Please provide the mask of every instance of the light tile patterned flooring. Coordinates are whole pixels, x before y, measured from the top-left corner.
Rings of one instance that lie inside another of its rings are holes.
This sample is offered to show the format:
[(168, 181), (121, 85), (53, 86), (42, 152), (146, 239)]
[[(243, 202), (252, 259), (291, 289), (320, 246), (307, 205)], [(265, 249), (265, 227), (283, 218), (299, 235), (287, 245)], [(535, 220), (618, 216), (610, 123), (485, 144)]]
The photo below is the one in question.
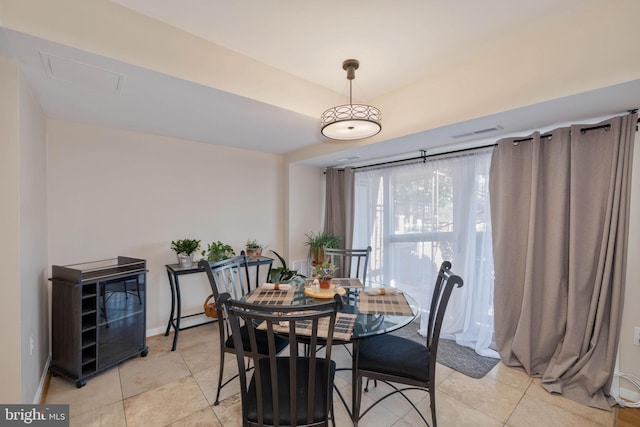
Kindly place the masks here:
[[(194, 426), (241, 426), (241, 405), (237, 380), (223, 388), (220, 406), (214, 406), (219, 358), (217, 325), (210, 324), (181, 331), (177, 351), (170, 352), (173, 334), (167, 337), (161, 335), (148, 338), (149, 354), (146, 358), (136, 357), (87, 381), (87, 385), (80, 389), (75, 388), (73, 383), (60, 377), (51, 378), (46, 397), (46, 403), (70, 403), (71, 426), (121, 426), (125, 427)], [(551, 395), (541, 388), (539, 381), (499, 363), (491, 372), (481, 379), (473, 379), (441, 365), (437, 369), (437, 413), (439, 426), (508, 426), (512, 427), (547, 426), (615, 426), (615, 413), (585, 407), (559, 396)], [(396, 395), (388, 399), (368, 413), (359, 424), (364, 427), (389, 426), (402, 427), (425, 425), (404, 400)], [(411, 391), (412, 398), (430, 423), (429, 397), (425, 392)], [(345, 396), (350, 396), (351, 380), (349, 371), (339, 371), (335, 383)], [(336, 426), (350, 426), (351, 422), (340, 400), (335, 397)], [(350, 357), (343, 346), (335, 346), (335, 359), (339, 366), (350, 367)], [(387, 386), (380, 384), (363, 395), (363, 407), (367, 407), (374, 397), (386, 392)], [(226, 373), (237, 372), (235, 358), (226, 356), (225, 365)]]

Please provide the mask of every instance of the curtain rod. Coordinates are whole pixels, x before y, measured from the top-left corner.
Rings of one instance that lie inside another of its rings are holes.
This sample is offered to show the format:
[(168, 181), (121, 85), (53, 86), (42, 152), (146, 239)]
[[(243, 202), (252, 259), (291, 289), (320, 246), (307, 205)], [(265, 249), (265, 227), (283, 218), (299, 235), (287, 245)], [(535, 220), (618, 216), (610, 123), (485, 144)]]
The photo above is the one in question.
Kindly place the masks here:
[(409, 158), (391, 161), (377, 163), (364, 166), (351, 167), (352, 170), (356, 170), (366, 168), (373, 168), (393, 164), (418, 160), (423, 160), (425, 163), (427, 159), (438, 156), (455, 154), (472, 151), (479, 150), (496, 146), (498, 144), (494, 143), (490, 144), (476, 147), (457, 150), (438, 153), (427, 155), (427, 150), (420, 150), (421, 154), (422, 155)]
[[(610, 130), (611, 126), (610, 124), (607, 124), (603, 125), (581, 128), (580, 131), (583, 134), (591, 130), (604, 129), (608, 132)], [(533, 137), (526, 137), (528, 138), (516, 139), (511, 142), (515, 145), (516, 145), (521, 142), (529, 141), (533, 140)], [(551, 133), (546, 134), (540, 135), (540, 139), (549, 138), (553, 137)], [(571, 131), (568, 133), (571, 134)]]
[[(607, 131), (609, 131), (611, 127), (611, 124), (607, 124), (603, 125), (580, 128), (580, 132), (583, 134), (589, 131), (593, 130), (604, 129)], [(518, 143), (533, 140), (533, 137), (527, 137), (529, 138), (516, 139), (511, 142), (517, 145)], [(549, 138), (553, 135), (550, 133), (541, 135), (540, 136), (541, 139), (545, 138)], [(636, 113), (639, 109), (631, 109), (633, 110), (628, 110), (628, 114), (632, 114)], [(640, 123), (640, 118), (637, 119), (637, 123)], [(638, 131), (638, 127), (636, 125), (636, 131)], [(569, 133), (571, 134), (571, 130)]]
[[(372, 168), (406, 162), (409, 162), (422, 159), (424, 163), (428, 159), (436, 156), (456, 154), (466, 152), (488, 148), (497, 146), (497, 143), (494, 143), (481, 146), (433, 154), (427, 155), (427, 150), (420, 150), (421, 155), (404, 159), (376, 163), (362, 166), (352, 167), (350, 168), (353, 170), (368, 168)], [(585, 133), (592, 130), (603, 129), (609, 130), (611, 126), (610, 124), (580, 128), (581, 133)], [(534, 137), (526, 137), (528, 138), (516, 139), (512, 141), (513, 144), (517, 144), (521, 142), (531, 141)], [(631, 115), (639, 111), (638, 109), (631, 109), (626, 112)], [(540, 135), (540, 138), (549, 138), (553, 135), (550, 133)], [(640, 118), (638, 118), (636, 123), (640, 123)], [(337, 170), (341, 171), (345, 169), (344, 168)], [(636, 126), (636, 132), (638, 129)], [(326, 169), (324, 173), (326, 174)]]

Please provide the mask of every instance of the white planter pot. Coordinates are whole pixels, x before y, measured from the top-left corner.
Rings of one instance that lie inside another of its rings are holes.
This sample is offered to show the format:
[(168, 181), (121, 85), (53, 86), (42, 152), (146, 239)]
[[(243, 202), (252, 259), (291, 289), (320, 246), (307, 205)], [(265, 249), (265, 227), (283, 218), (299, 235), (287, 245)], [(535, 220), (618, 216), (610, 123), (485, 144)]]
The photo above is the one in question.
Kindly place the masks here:
[(177, 256), (179, 267), (184, 268), (191, 268), (193, 265), (193, 253), (189, 255), (188, 255), (184, 253), (179, 253), (181, 254), (177, 254)]

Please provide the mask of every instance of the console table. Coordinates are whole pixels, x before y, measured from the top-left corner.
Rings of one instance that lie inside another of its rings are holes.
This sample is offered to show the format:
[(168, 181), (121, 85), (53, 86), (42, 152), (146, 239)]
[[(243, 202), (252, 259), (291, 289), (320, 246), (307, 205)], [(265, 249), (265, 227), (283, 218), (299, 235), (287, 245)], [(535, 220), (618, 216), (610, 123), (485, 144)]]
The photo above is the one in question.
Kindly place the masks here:
[[(212, 320), (181, 328), (180, 323), (182, 319), (203, 315), (204, 312), (196, 313), (182, 317), (181, 296), (179, 277), (184, 275), (200, 273), (204, 273), (204, 269), (200, 268), (195, 264), (190, 268), (181, 267), (177, 264), (169, 264), (164, 267), (166, 267), (171, 293), (171, 310), (170, 315), (165, 333), (167, 337), (173, 327), (174, 333), (172, 351), (176, 351), (179, 331), (211, 323), (218, 320)], [(260, 266), (266, 266), (267, 270), (267, 279), (274, 259), (262, 256), (255, 260), (247, 259), (247, 267), (255, 267), (255, 277), (254, 288), (259, 286), (260, 270)], [(252, 283), (250, 279), (248, 285), (250, 290)]]

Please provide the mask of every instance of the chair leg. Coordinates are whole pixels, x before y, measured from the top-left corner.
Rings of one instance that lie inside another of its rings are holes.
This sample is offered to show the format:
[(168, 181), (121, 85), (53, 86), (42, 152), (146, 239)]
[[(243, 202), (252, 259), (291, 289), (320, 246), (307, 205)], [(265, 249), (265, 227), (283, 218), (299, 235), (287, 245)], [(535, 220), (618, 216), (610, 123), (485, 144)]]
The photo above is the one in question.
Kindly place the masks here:
[(436, 415), (435, 396), (435, 390), (429, 390), (431, 410), (432, 420), (433, 427), (437, 427)]
[(214, 406), (218, 406), (220, 402), (219, 401), (220, 394), (221, 392), (222, 384), (224, 369), (224, 356), (225, 352), (222, 344), (220, 347), (220, 355), (219, 374), (218, 385), (216, 397), (214, 404)]
[[(360, 416), (360, 412), (362, 392), (362, 377), (358, 375), (356, 382), (356, 400), (355, 405), (353, 409), (353, 419), (354, 427), (357, 427), (359, 420)], [(367, 382), (368, 384), (368, 379)]]
[(333, 404), (331, 406), (330, 413), (332, 424), (333, 427), (336, 427), (335, 420), (335, 416)]
[[(367, 392), (369, 391), (369, 385), (370, 379), (368, 378), (366, 382), (365, 389), (364, 391)], [(377, 380), (374, 380), (374, 387), (377, 387)]]

